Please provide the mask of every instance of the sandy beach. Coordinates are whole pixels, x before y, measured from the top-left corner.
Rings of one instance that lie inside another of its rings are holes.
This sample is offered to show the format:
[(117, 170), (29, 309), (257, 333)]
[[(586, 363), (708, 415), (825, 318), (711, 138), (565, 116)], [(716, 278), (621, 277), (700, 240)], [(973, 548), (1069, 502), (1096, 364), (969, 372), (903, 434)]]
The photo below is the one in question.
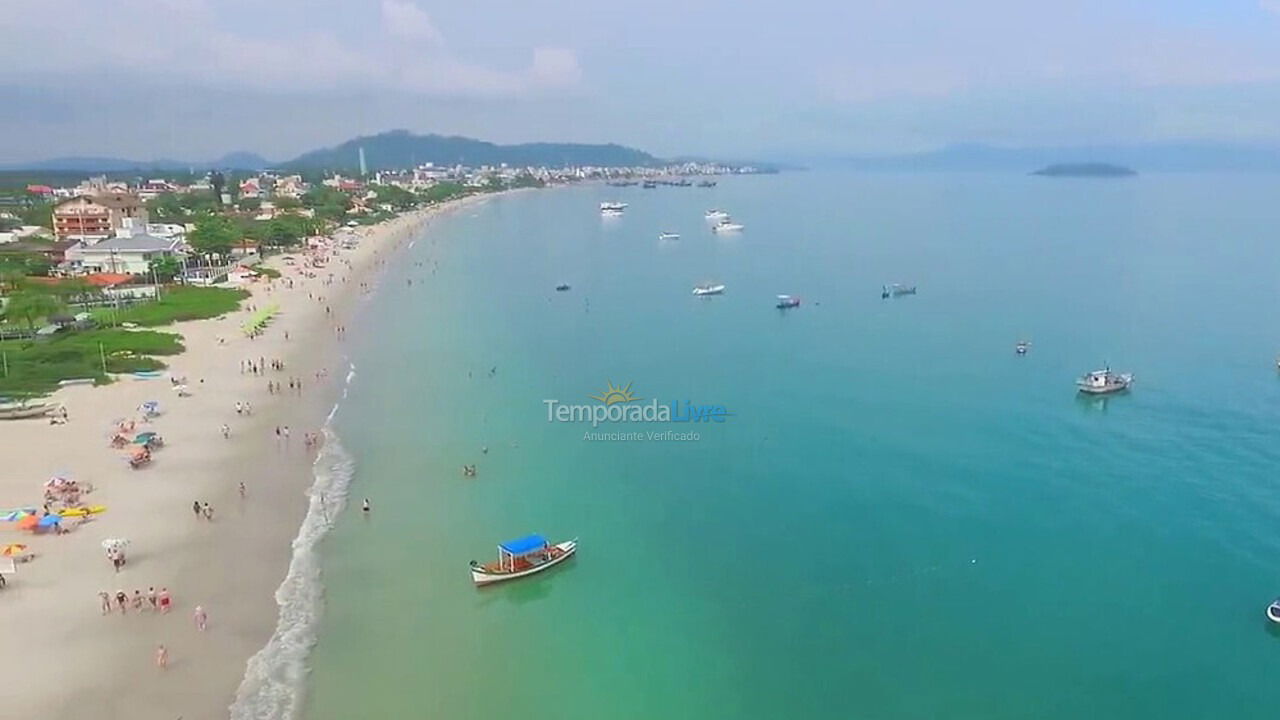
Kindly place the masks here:
[[(0, 595), (0, 663), (8, 673), (1, 693), (5, 717), (54, 716), (136, 720), (226, 718), (250, 656), (262, 649), (277, 626), (278, 608), (274, 595), (289, 566), (292, 543), (306, 514), (316, 448), (305, 447), (304, 435), (319, 432), (347, 373), (338, 326), (348, 326), (388, 259), (437, 215), (485, 199), (481, 196), (445, 204), (360, 231), (364, 238), (354, 250), (329, 249), (323, 267), (306, 268), (274, 258), (267, 264), (283, 272), (281, 279), (251, 283), (252, 297), (231, 315), (158, 329), (182, 334), (186, 352), (168, 359), (169, 373), (151, 381), (124, 377), (105, 387), (67, 386), (53, 397), (67, 407), (69, 423), (55, 426), (41, 419), (0, 423), (0, 444), (6, 452), (0, 480), (0, 507), (41, 506), (44, 482), (56, 473), (95, 487), (84, 502), (109, 508), (84, 524), (65, 519), (66, 534), (20, 532), (12, 523), (0, 524), (5, 543), (28, 543), (35, 559), (20, 563)], [(134, 471), (109, 441), (119, 420), (137, 420), (141, 403), (157, 399), (163, 412), (136, 431), (157, 431), (165, 441), (149, 466)], [(254, 308), (277, 304), (280, 312), (262, 335), (248, 339), (240, 328)], [(143, 610), (102, 612), (99, 592), (115, 593), (143, 594)], [(128, 538), (127, 563), (117, 573), (100, 544), (107, 538)], [(153, 611), (145, 598), (151, 588), (171, 594), (171, 612)], [(245, 362), (282, 361), (285, 369), (245, 372)], [(191, 396), (178, 397), (169, 377), (186, 377)], [(208, 629), (200, 632), (192, 616), (198, 605), (208, 614)], [(211, 504), (212, 521), (193, 514), (193, 502)], [(162, 643), (168, 650), (168, 667), (157, 667), (156, 650)], [(237, 413), (237, 403), (249, 403), (252, 415)], [(268, 381), (281, 384), (281, 393), (268, 393)], [(301, 391), (289, 389), (290, 379), (301, 379)], [(289, 427), (288, 438), (276, 435), (276, 428)]]

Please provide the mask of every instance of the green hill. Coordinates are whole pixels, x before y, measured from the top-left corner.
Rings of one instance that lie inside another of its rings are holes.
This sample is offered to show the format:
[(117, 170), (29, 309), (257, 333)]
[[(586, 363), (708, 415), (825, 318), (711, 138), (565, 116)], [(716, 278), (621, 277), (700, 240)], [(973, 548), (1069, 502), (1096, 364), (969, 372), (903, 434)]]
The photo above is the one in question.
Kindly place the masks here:
[(311, 151), (281, 165), (283, 169), (311, 170), (322, 169), (336, 170), (359, 168), (359, 148), (364, 149), (368, 170), (401, 169), (425, 163), (447, 166), (458, 164), (472, 166), (507, 164), (511, 166), (639, 166), (659, 164), (659, 160), (646, 152), (615, 144), (536, 143), (503, 145), (458, 136), (416, 135), (404, 130), (395, 130), (375, 135), (352, 139), (335, 147)]

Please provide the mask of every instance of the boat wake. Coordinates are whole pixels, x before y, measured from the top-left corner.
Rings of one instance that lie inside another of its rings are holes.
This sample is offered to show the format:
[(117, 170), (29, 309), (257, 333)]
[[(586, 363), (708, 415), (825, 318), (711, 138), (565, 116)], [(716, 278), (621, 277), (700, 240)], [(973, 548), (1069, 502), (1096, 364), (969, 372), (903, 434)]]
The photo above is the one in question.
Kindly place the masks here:
[(287, 575), (275, 594), (279, 612), (276, 629), (265, 647), (248, 660), (244, 678), (229, 709), (232, 720), (292, 720), (297, 717), (303, 703), (307, 670), (306, 660), (316, 641), (323, 596), (318, 546), (339, 516), (346, 503), (349, 486), (354, 473), (354, 461), (332, 430), (332, 411), (323, 430), (324, 442), (314, 465), (314, 482), (309, 490), (309, 508), (298, 534), (292, 544), (293, 552)]

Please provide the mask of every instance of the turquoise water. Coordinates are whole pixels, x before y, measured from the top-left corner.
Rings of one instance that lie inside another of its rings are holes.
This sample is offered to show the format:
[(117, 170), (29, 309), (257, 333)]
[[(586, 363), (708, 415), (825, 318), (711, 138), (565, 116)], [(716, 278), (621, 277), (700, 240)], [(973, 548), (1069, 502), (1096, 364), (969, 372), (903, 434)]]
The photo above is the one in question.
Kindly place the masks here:
[[(816, 172), (725, 179), (714, 189), (580, 187), (505, 196), (437, 222), (389, 274), (351, 342), (357, 374), (335, 422), (357, 465), (352, 494), (373, 499), (372, 517), (349, 511), (323, 545), (327, 603), (309, 680), (308, 718), (399, 717), (554, 720), (598, 718), (1274, 718), (1280, 705), (1280, 634), (1268, 628), (1261, 611), (1280, 590), (1280, 381), (1273, 361), (1280, 348), (1280, 177), (1155, 175), (1119, 181), (1056, 180), (1008, 175), (860, 175)], [(631, 383), (639, 398), (725, 405), (734, 415), (721, 424), (607, 428), (698, 431), (698, 442), (589, 442), (581, 425), (547, 423), (544, 398), (584, 404), (609, 383)], [(492, 558), (496, 542), (530, 532), (582, 540), (579, 556), (549, 574), (481, 591), (469, 584), (467, 560)], [(1106, 362), (1138, 376), (1133, 393), (1103, 401), (1076, 398), (1073, 378)], [(748, 227), (738, 237), (713, 236), (702, 216), (709, 207), (724, 207)], [(884, 282), (919, 284), (918, 296), (880, 300)], [(615, 199), (632, 203), (623, 219), (602, 221), (597, 203)], [(694, 299), (689, 288), (707, 280), (728, 284), (724, 297)], [(776, 292), (802, 295), (805, 306), (784, 314), (772, 308)], [(1012, 352), (1020, 337), (1034, 342), (1026, 358)], [(478, 478), (462, 478), (462, 464), (478, 464)], [(659, 242), (663, 229), (682, 233), (680, 241)]]

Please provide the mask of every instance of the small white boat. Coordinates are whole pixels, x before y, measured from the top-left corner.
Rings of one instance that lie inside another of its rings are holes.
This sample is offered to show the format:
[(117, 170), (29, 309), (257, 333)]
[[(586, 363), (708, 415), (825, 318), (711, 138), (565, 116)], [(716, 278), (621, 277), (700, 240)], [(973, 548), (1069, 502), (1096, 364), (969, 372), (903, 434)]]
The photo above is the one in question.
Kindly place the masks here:
[(1108, 367), (1101, 370), (1093, 371), (1080, 378), (1077, 382), (1078, 390), (1083, 393), (1096, 395), (1114, 393), (1127, 390), (1133, 382), (1133, 375), (1129, 373), (1113, 373)]
[(471, 575), (474, 583), (479, 586), (527, 576), (543, 571), (560, 563), (572, 556), (576, 551), (577, 539), (567, 541), (552, 545), (540, 535), (534, 534), (503, 543), (498, 546), (499, 556), (497, 562), (481, 564), (473, 560), (470, 564)]
[(692, 295), (698, 296), (719, 295), (724, 293), (726, 286), (722, 284), (714, 285), (706, 284), (693, 287)]
[(730, 215), (726, 212), (718, 209), (711, 209), (705, 213), (704, 217), (709, 220), (717, 220), (728, 219)]
[(726, 219), (712, 227), (713, 232), (721, 233), (736, 232), (744, 229), (744, 225)]
[(680, 235), (678, 233), (670, 232), (662, 232), (659, 236), (659, 240), (673, 240), (680, 239)]
[(796, 308), (800, 306), (802, 302), (800, 298), (782, 294), (776, 295), (777, 301), (776, 308), (781, 309), (787, 309)]
[(1031, 345), (1030, 341), (1021, 340), (1017, 342), (1015, 346), (1015, 350), (1016, 354), (1020, 355), (1024, 355), (1028, 352)]
[(601, 217), (620, 217), (624, 215), (624, 211), (619, 209), (606, 209), (601, 211)]
[(55, 406), (50, 403), (30, 403), (19, 402), (0, 405), (0, 419), (24, 419), (45, 416), (54, 410)]
[(615, 210), (620, 211), (624, 210), (628, 207), (628, 203), (618, 202), (601, 202), (599, 208), (602, 211)]
[(1280, 598), (1278, 598), (1269, 605), (1266, 610), (1266, 616), (1271, 622), (1280, 624)]

